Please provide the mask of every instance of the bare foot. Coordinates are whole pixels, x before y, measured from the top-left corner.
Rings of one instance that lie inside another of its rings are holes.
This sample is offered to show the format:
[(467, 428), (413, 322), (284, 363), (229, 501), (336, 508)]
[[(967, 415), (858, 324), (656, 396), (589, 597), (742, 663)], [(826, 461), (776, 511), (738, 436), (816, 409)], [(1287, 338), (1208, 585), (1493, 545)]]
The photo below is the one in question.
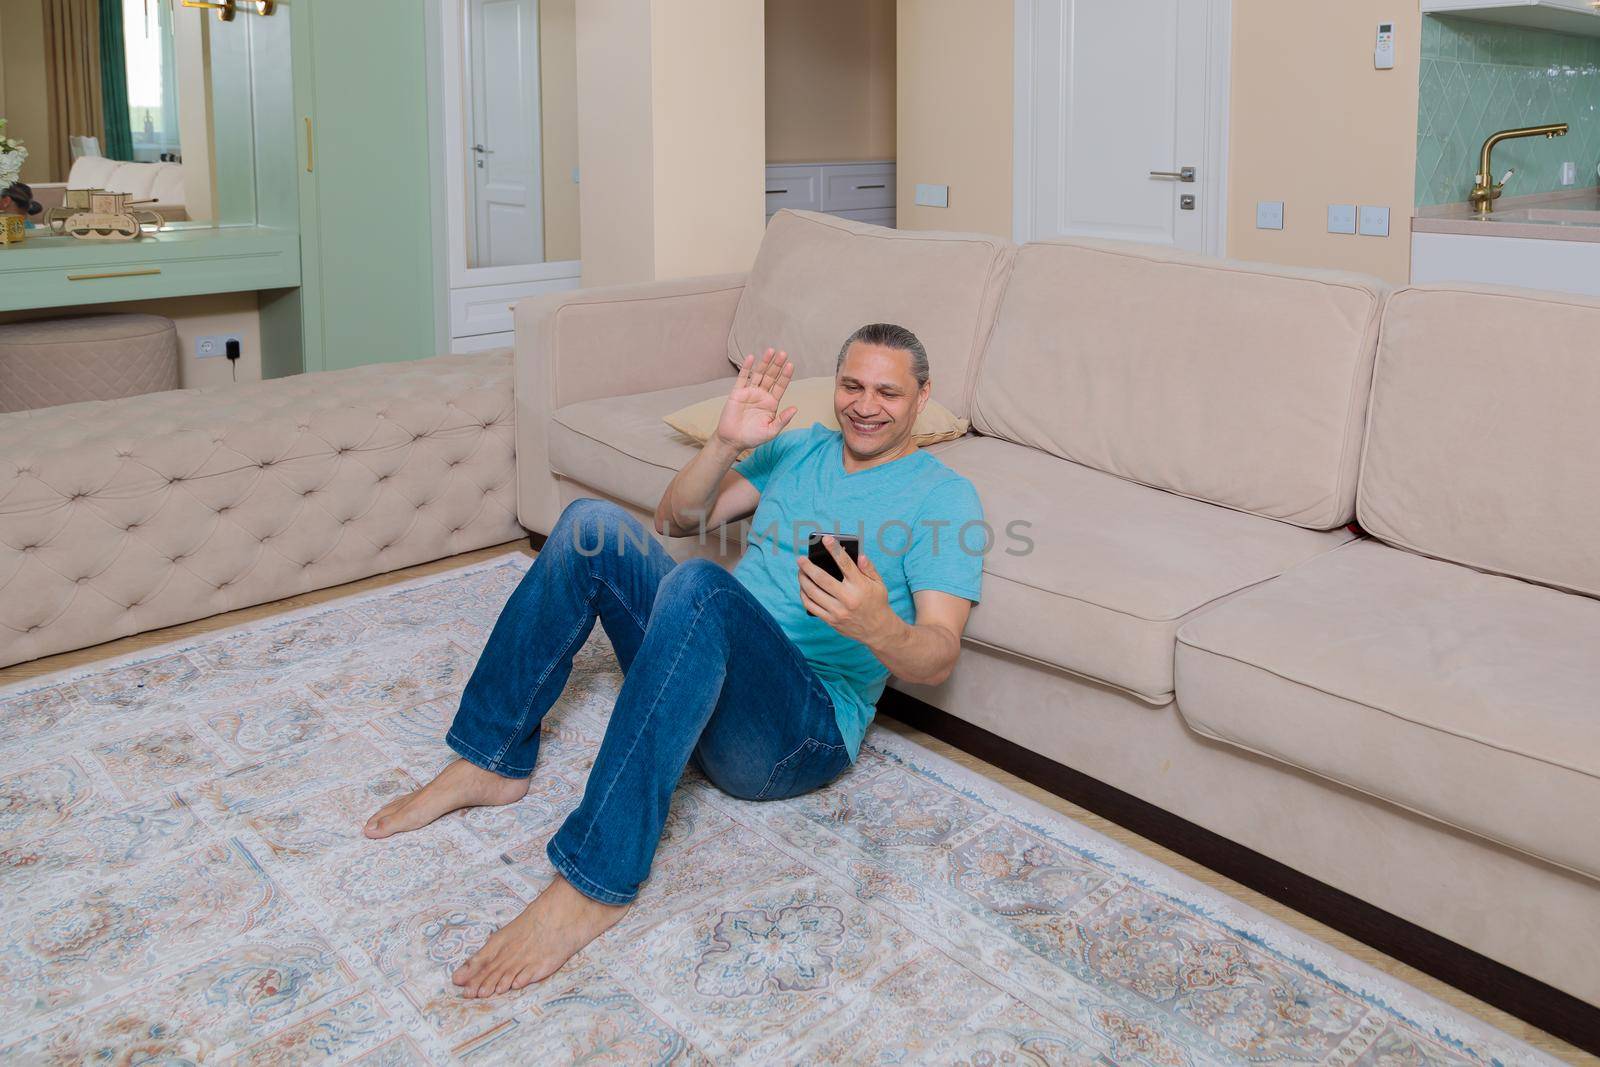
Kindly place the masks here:
[(448, 813), (466, 807), (507, 805), (526, 797), (531, 780), (506, 778), (478, 767), (462, 759), (457, 759), (443, 770), (428, 784), (385, 805), (366, 822), (362, 831), (367, 838), (378, 839), (420, 828)]
[(623, 917), (630, 905), (614, 906), (598, 902), (580, 893), (558, 874), (551, 883), (520, 915), (490, 936), (485, 945), (453, 973), (452, 982), (461, 987), (464, 997), (488, 997), (541, 981), (559, 970), (571, 957)]

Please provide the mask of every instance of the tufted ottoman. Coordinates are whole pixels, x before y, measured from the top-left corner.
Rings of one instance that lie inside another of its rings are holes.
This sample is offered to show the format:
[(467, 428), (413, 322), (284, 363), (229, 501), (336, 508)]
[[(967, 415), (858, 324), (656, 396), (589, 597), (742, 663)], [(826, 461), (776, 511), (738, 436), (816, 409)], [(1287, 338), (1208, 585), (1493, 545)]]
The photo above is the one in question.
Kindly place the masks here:
[(265, 382), (178, 391), (0, 415), (0, 666), (268, 601), (519, 538), (523, 533), (516, 519), (510, 351), (505, 350), (305, 375)]
[(174, 322), (161, 316), (133, 314), (108, 314), (23, 322), (0, 326), (0, 412), (12, 412), (92, 400), (108, 400), (178, 388), (179, 346)]

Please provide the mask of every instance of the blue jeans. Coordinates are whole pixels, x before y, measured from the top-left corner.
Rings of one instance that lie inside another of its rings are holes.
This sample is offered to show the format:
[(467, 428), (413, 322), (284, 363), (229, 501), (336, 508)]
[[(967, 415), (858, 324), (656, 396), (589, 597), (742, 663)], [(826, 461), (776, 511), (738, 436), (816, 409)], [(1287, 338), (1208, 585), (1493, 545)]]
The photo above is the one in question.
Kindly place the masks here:
[(445, 741), (463, 759), (506, 778), (529, 778), (536, 765), (541, 720), (565, 687), (575, 655), (599, 618), (626, 675), (580, 802), (546, 847), (551, 864), (581, 893), (609, 905), (630, 902), (648, 875), (675, 789), (690, 759), (723, 792), (748, 800), (782, 799), (824, 786), (849, 766), (850, 756), (837, 728), (831, 698), (812, 668), (762, 605), (727, 570), (705, 559), (676, 564), (643, 526), (615, 504), (581, 499), (568, 506), (499, 617), (465, 691)]

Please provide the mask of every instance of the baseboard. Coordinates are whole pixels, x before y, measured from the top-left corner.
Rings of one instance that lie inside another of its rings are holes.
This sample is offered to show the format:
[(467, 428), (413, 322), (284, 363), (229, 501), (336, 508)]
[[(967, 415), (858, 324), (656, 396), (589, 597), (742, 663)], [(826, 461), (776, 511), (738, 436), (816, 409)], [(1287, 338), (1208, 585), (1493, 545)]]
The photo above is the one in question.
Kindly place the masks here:
[(879, 699), (878, 710), (1230, 878), (1588, 1052), (1600, 1055), (1600, 1009), (1568, 994), (1127, 793), (891, 688)]

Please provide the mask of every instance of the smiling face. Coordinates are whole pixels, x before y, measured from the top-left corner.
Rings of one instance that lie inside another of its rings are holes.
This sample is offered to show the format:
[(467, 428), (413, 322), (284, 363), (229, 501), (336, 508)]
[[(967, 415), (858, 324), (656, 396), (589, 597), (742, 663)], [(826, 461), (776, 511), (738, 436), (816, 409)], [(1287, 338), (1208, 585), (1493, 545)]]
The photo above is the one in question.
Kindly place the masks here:
[(919, 386), (912, 369), (912, 355), (908, 351), (860, 342), (851, 344), (835, 376), (835, 414), (842, 430), (846, 451), (856, 460), (892, 459), (911, 451), (914, 423), (929, 399), (929, 386), (925, 383)]

